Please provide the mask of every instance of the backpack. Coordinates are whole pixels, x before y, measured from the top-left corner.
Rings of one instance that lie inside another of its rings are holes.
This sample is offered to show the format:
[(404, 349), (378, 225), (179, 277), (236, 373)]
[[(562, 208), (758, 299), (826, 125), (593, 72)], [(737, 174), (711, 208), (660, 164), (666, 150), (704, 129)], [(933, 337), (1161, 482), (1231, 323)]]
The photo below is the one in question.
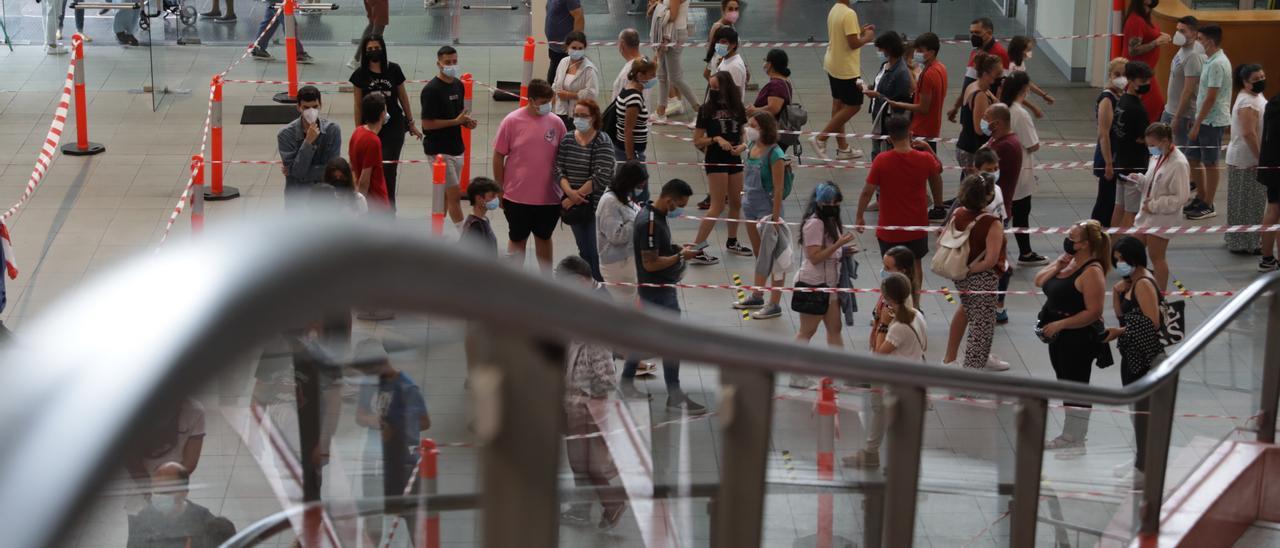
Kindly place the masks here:
[(621, 144), (618, 134), (617, 128), (618, 124), (617, 109), (617, 98), (616, 96), (602, 114), (601, 126), (601, 131), (605, 133), (612, 141), (616, 145)]
[[(786, 199), (792, 192), (794, 177), (793, 167), (784, 155), (783, 159), (777, 160), (784, 162), (784, 178), (783, 199)], [(771, 170), (771, 162), (767, 161), (771, 158), (773, 148), (780, 148), (780, 143), (774, 145), (765, 156), (766, 161), (763, 169)], [(764, 188), (764, 190), (772, 194), (774, 190), (772, 183), (772, 178), (767, 184), (762, 177), (761, 184)]]
[(781, 108), (778, 118), (779, 135), (778, 144), (784, 147), (797, 147), (800, 143), (800, 135), (796, 133), (784, 133), (784, 131), (799, 132), (808, 121), (808, 113), (802, 105), (794, 102), (795, 98), (794, 90), (789, 81), (787, 83), (790, 95), (788, 102)]
[(947, 279), (954, 280), (961, 280), (968, 276), (969, 272), (970, 238), (972, 231), (980, 219), (990, 215), (982, 214), (972, 222), (963, 230), (956, 230), (954, 221), (943, 230), (938, 239), (938, 246), (930, 266), (932, 272)]

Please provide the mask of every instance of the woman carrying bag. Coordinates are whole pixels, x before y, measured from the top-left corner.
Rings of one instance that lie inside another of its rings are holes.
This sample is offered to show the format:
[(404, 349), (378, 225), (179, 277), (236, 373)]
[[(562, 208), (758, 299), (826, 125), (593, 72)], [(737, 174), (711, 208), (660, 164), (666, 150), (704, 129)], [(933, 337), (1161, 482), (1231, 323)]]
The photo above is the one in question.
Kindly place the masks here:
[(613, 179), (614, 165), (614, 147), (610, 138), (600, 131), (602, 122), (599, 106), (591, 99), (582, 99), (577, 102), (572, 112), (574, 131), (565, 135), (560, 143), (555, 162), (555, 172), (562, 193), (561, 208), (561, 221), (571, 228), (581, 257), (589, 263), (595, 280), (602, 281), (596, 237), (595, 211), (606, 185)]

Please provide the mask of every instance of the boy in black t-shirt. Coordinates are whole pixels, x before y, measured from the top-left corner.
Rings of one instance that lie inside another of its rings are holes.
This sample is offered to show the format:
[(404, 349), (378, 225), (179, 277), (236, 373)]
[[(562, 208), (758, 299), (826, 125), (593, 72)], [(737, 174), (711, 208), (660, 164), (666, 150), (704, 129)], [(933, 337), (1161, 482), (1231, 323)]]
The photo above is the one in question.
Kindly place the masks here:
[(1139, 185), (1128, 180), (1128, 175), (1145, 172), (1149, 161), (1149, 153), (1145, 143), (1145, 133), (1150, 121), (1140, 96), (1150, 91), (1153, 72), (1150, 66), (1140, 61), (1130, 61), (1125, 68), (1125, 77), (1128, 81), (1124, 94), (1118, 101), (1110, 131), (1110, 137), (1116, 176), (1116, 198), (1111, 221), (1111, 227), (1131, 227), (1142, 203), (1142, 193)]
[(424, 87), (420, 97), (424, 151), (428, 158), (434, 158), (436, 154), (443, 155), (446, 166), (445, 200), (446, 210), (456, 227), (461, 229), (463, 215), (460, 203), (460, 181), (464, 150), (461, 128), (473, 129), (478, 126), (466, 107), (457, 51), (449, 46), (443, 46), (437, 51), (437, 65), (440, 73)]
[(497, 258), (498, 252), (496, 236), (487, 217), (487, 213), (498, 208), (501, 188), (494, 180), (484, 177), (476, 177), (470, 183), (467, 190), (467, 196), (472, 205), (472, 212), (461, 225), (461, 241), (483, 251), (488, 255)]

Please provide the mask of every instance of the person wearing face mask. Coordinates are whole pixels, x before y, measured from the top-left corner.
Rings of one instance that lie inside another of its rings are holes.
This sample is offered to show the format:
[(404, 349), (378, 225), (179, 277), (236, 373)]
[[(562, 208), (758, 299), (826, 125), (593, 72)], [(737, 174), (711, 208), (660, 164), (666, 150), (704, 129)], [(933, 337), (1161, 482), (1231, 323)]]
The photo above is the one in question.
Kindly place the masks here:
[(710, 73), (708, 77), (708, 82), (717, 72), (726, 72), (730, 74), (733, 82), (738, 89), (740, 97), (746, 97), (746, 87), (749, 76), (745, 61), (738, 52), (739, 36), (734, 27), (722, 27), (715, 35), (713, 47), (716, 55), (709, 66)]
[[(843, 230), (840, 212), (843, 195), (833, 182), (823, 182), (815, 187), (802, 221), (799, 244), (804, 256), (794, 283), (796, 288), (836, 288), (839, 282), (841, 259), (847, 253), (856, 253), (856, 247), (852, 245), (856, 237), (855, 232)], [(792, 310), (799, 314), (799, 329), (795, 338), (798, 343), (807, 345), (817, 331), (820, 324), (825, 326), (827, 346), (836, 349), (843, 348), (842, 327), (839, 300), (837, 293), (807, 292), (794, 292), (792, 296)], [(812, 384), (808, 378), (792, 375), (791, 386), (806, 387)]]
[[(872, 99), (869, 109), (872, 119), (872, 134), (877, 135), (886, 135), (885, 124), (889, 117), (902, 111), (892, 108), (893, 101), (900, 103), (910, 101), (912, 93), (912, 78), (904, 58), (905, 43), (901, 35), (892, 30), (877, 37), (874, 43), (877, 55), (883, 62), (881, 69), (873, 81), (873, 88), (864, 92), (867, 97)], [(872, 142), (872, 160), (881, 152), (889, 149), (893, 146), (886, 140), (878, 139)]]
[(684, 80), (681, 59), (684, 43), (688, 41), (688, 14), (690, 7), (688, 0), (649, 0), (649, 14), (652, 19), (652, 32), (651, 39), (655, 44), (655, 58), (659, 65), (658, 78), (658, 102), (656, 111), (659, 118), (686, 112), (696, 112), (698, 107), (693, 90)]
[(1179, 19), (1176, 24), (1176, 31), (1170, 42), (1179, 49), (1171, 60), (1167, 96), (1167, 100), (1159, 121), (1172, 126), (1175, 146), (1184, 147), (1188, 144), (1188, 137), (1193, 120), (1200, 75), (1205, 57), (1203, 46), (1197, 41), (1199, 22), (1194, 16), (1186, 16)]
[[(980, 79), (985, 70), (979, 65), (979, 60), (984, 56), (994, 56), (998, 58), (1002, 69), (1008, 69), (1010, 65), (1010, 60), (1007, 49), (994, 38), (994, 25), (990, 18), (982, 17), (972, 21), (970, 27), (970, 43), (973, 48), (970, 53), (964, 79), (961, 86), (961, 90), (967, 90), (974, 81)], [(947, 116), (950, 121), (954, 123), (964, 103), (963, 92), (948, 111)]]
[[(1266, 200), (1265, 189), (1257, 183), (1258, 162), (1261, 150), (1261, 138), (1266, 99), (1263, 95), (1266, 83), (1266, 76), (1260, 64), (1245, 64), (1235, 70), (1236, 83), (1240, 90), (1232, 109), (1231, 135), (1226, 156), (1228, 180), (1228, 225), (1251, 225), (1260, 223), (1264, 214)], [(1226, 246), (1232, 253), (1257, 255), (1261, 253), (1259, 233), (1230, 233), (1225, 235)]]
[(586, 55), (586, 36), (580, 32), (572, 32), (565, 39), (568, 50), (568, 56), (561, 60), (556, 70), (552, 86), (556, 96), (552, 111), (565, 121), (567, 129), (573, 130), (574, 105), (580, 100), (586, 99), (595, 100), (599, 92), (599, 71)]
[[(416, 126), (415, 119), (412, 114), (411, 103), (405, 84), (406, 79), (399, 65), (388, 61), (385, 41), (381, 35), (370, 35), (362, 40), (361, 49), (364, 53), (359, 66), (348, 78), (353, 87), (355, 124), (360, 126), (362, 98), (371, 94), (379, 94), (384, 98), (389, 118), (379, 133), (384, 161), (393, 162), (400, 160), (406, 132), (420, 140), (423, 136)], [(386, 163), (383, 168), (391, 207), (395, 209), (398, 174), (398, 163)]]
[(167, 462), (160, 465), (151, 476), (152, 491), (148, 505), (136, 514), (129, 516), (128, 546), (140, 548), (184, 547), (193, 548), (213, 548), (218, 545), (210, 541), (210, 529), (218, 518), (207, 508), (188, 499), (190, 472), (179, 462)]
[[(1130, 179), (1142, 195), (1142, 203), (1134, 224), (1138, 227), (1176, 227), (1183, 223), (1179, 214), (1182, 205), (1191, 197), (1189, 178), (1190, 169), (1185, 155), (1174, 145), (1172, 129), (1166, 124), (1156, 123), (1148, 127), (1145, 133), (1147, 146), (1151, 157), (1146, 173), (1131, 174)], [(1139, 236), (1149, 250), (1157, 285), (1162, 290), (1168, 286), (1169, 270), (1166, 254), (1170, 237), (1166, 234), (1152, 233)]]
[[(900, 274), (906, 277), (910, 285), (911, 295), (903, 301), (913, 309), (919, 298), (921, 288), (916, 283), (918, 269), (914, 254), (907, 248), (903, 246), (894, 246), (885, 252), (882, 258), (882, 266), (879, 273), (879, 280), (882, 282), (893, 274)], [(884, 340), (890, 325), (894, 322), (896, 308), (888, 305), (885, 300), (882, 292), (871, 312), (872, 322), (869, 332), (869, 350), (874, 352)]]
[(560, 219), (561, 205), (561, 191), (556, 179), (554, 166), (559, 146), (566, 133), (565, 123), (551, 114), (551, 105), (554, 95), (551, 85), (544, 80), (533, 79), (528, 86), (529, 104), (510, 113), (501, 122), (493, 140), (493, 164), (494, 178), (503, 189), (502, 207), (508, 223), (509, 237), (508, 254), (516, 265), (523, 267), (529, 236), (533, 234), (538, 265), (545, 271), (551, 270), (553, 255), (552, 236)]
[[(1163, 32), (1152, 22), (1151, 16), (1160, 0), (1130, 0), (1123, 28), (1122, 48), (1119, 55), (1133, 61), (1145, 63), (1148, 67), (1157, 67), (1160, 61), (1160, 46), (1172, 43), (1172, 36)], [(1165, 98), (1160, 85), (1153, 78), (1151, 91), (1142, 95), (1141, 99), (1149, 119), (1153, 121), (1158, 120), (1165, 107)]]
[(364, 95), (361, 106), (361, 123), (352, 134), (348, 147), (350, 162), (355, 178), (356, 191), (366, 196), (371, 209), (383, 213), (394, 215), (394, 210), (390, 200), (385, 178), (380, 132), (389, 119), (385, 99), (381, 94)]
[(554, 81), (555, 72), (561, 60), (568, 56), (566, 38), (570, 32), (585, 32), (585, 14), (580, 0), (547, 0), (544, 23), (544, 34), (548, 43), (547, 47), (548, 51), (549, 65), (545, 81)]
[(657, 86), (656, 74), (657, 70), (656, 64), (646, 58), (642, 57), (633, 61), (627, 85), (616, 97), (611, 107), (615, 109), (616, 127), (612, 130), (616, 161), (645, 160), (645, 151), (647, 147), (647, 136), (649, 128), (649, 111), (646, 104), (645, 92)]
[[(968, 231), (969, 254), (968, 259), (968, 271), (964, 278), (955, 280), (964, 314), (965, 322), (958, 327), (961, 332), (967, 330), (967, 343), (962, 364), (964, 368), (992, 371), (1003, 371), (1009, 368), (1008, 364), (991, 355), (998, 302), (998, 296), (992, 292), (997, 290), (1000, 278), (1008, 268), (1005, 256), (1007, 243), (1001, 220), (985, 211), (989, 196), (986, 178), (980, 174), (968, 177), (962, 184), (957, 199), (959, 205), (946, 226), (949, 233)], [(958, 331), (954, 326), (951, 331), (954, 336), (949, 342), (942, 366), (956, 365), (959, 343)]]
[(323, 184), (314, 185), (309, 199), (311, 207), (325, 211), (338, 211), (361, 215), (368, 212), (367, 198), (355, 191), (354, 179), (350, 165), (344, 158), (339, 157), (332, 160), (326, 165)]
[[(755, 250), (756, 262), (753, 285), (779, 287), (785, 283), (785, 276), (791, 269), (793, 254), (787, 244), (791, 233), (787, 225), (772, 221), (783, 221), (783, 201), (790, 189), (785, 154), (778, 144), (778, 126), (772, 115), (758, 110), (749, 120), (745, 133), (747, 156), (744, 166), (743, 216), (751, 246)], [(771, 291), (766, 305), (762, 292), (754, 291), (750, 296), (734, 302), (734, 309), (756, 309), (750, 316), (755, 319), (769, 319), (781, 316), (781, 291)]]
[(998, 101), (995, 93), (1003, 79), (1003, 70), (1000, 65), (1000, 59), (993, 55), (982, 55), (975, 62), (975, 66), (979, 72), (979, 77), (968, 84), (962, 95), (960, 113), (961, 132), (956, 145), (956, 158), (958, 165), (963, 168), (962, 178), (973, 174), (973, 154), (989, 140), (989, 134), (983, 130), (983, 121), (988, 107)]
[[(903, 226), (923, 226), (929, 224), (925, 197), (928, 180), (942, 171), (942, 164), (930, 148), (923, 142), (910, 140), (908, 118), (900, 114), (890, 117), (885, 127), (892, 148), (877, 156), (873, 162), (858, 201), (855, 217), (855, 225), (866, 226), (865, 215), (873, 195), (878, 192), (882, 205), (877, 221), (878, 227)], [(928, 234), (923, 232), (885, 228), (876, 228), (876, 238), (882, 254), (892, 247), (905, 246), (915, 254), (915, 273), (919, 277), (921, 262), (928, 252)], [(918, 285), (922, 280), (917, 277), (912, 281)]]
[[(711, 80), (708, 100), (701, 107), (695, 125), (693, 145), (705, 151), (704, 160), (711, 200), (707, 218), (700, 222), (694, 244), (698, 245), (706, 242), (727, 204), (728, 217), (735, 220), (741, 218), (743, 175), (741, 155), (746, 147), (743, 136), (746, 119), (745, 110), (738, 94), (739, 88), (735, 86), (729, 73), (722, 71), (715, 74)], [(750, 257), (752, 250), (738, 243), (737, 236), (740, 222), (726, 221), (728, 233), (725, 250), (731, 253)], [(691, 262), (696, 265), (713, 265), (719, 263), (719, 259), (703, 250)]]
[[(828, 45), (823, 60), (823, 67), (827, 75), (832, 98), (831, 118), (820, 132), (826, 134), (836, 133), (837, 151), (836, 158), (840, 160), (854, 160), (864, 157), (860, 149), (852, 147), (844, 135), (846, 125), (858, 111), (864, 101), (861, 65), (860, 48), (875, 39), (875, 25), (860, 25), (857, 13), (852, 8), (849, 0), (835, 0), (827, 16)], [(819, 157), (826, 158), (827, 136), (812, 135), (809, 139), (814, 151)]]
[[(1019, 35), (1010, 39), (1008, 50), (1010, 60), (1009, 73), (1023, 73), (1028, 75), (1026, 64), (1032, 59), (1035, 42), (1033, 38)], [(1054, 98), (1033, 82), (1029, 81), (1030, 91), (1038, 95), (1049, 105), (1055, 104)], [(1026, 108), (1037, 118), (1043, 117), (1043, 113), (1039, 107), (1030, 101), (1025, 101)]]
[(613, 153), (613, 145), (609, 137), (600, 131), (601, 117), (599, 106), (592, 99), (582, 99), (576, 102), (573, 112), (574, 131), (567, 134), (561, 139), (555, 162), (555, 173), (563, 197), (560, 203), (562, 221), (570, 227), (578, 247), (579, 255), (590, 264), (594, 278), (602, 282), (596, 240), (595, 212), (606, 183), (613, 179), (615, 164)]
[[(643, 202), (638, 197), (647, 190), (648, 175), (643, 165), (633, 160), (618, 165), (609, 184), (609, 190), (602, 195), (597, 206), (595, 220), (597, 249), (603, 282), (633, 284), (637, 281), (637, 270), (632, 261), (633, 255), (634, 224)], [(608, 291), (620, 305), (629, 306), (636, 304), (636, 287), (624, 285), (610, 285)]]
[(1016, 194), (1022, 172), (1022, 156), (1024, 149), (1012, 127), (1012, 117), (1009, 109), (1004, 103), (996, 103), (987, 109), (981, 122), (982, 131), (991, 137), (984, 147), (993, 150), (999, 158), (999, 168), (996, 182), (1002, 192), (1004, 212), (1012, 211), (1012, 197)]
[(277, 135), (278, 152), (282, 161), (282, 171), (285, 177), (285, 207), (290, 208), (298, 205), (293, 198), (299, 195), (305, 195), (311, 186), (322, 181), (326, 163), (341, 156), (342, 139), (341, 128), (337, 123), (320, 117), (322, 102), (320, 91), (315, 86), (304, 86), (298, 89), (297, 98), (298, 118), (281, 129)]
[(1131, 61), (1126, 64), (1125, 75), (1127, 82), (1125, 93), (1119, 99), (1109, 133), (1109, 140), (1113, 156), (1113, 171), (1116, 176), (1115, 199), (1109, 223), (1103, 224), (1110, 227), (1125, 228), (1133, 226), (1134, 220), (1141, 207), (1142, 196), (1140, 189), (1125, 176), (1139, 173), (1148, 166), (1149, 150), (1145, 142), (1145, 132), (1151, 123), (1140, 98), (1151, 91), (1153, 73), (1150, 67), (1139, 61)]
[[(1107, 328), (1106, 342), (1116, 341), (1121, 358), (1121, 380), (1125, 387), (1143, 378), (1151, 368), (1164, 360), (1165, 352), (1158, 336), (1162, 321), (1159, 308), (1162, 299), (1158, 285), (1147, 268), (1147, 253), (1142, 241), (1128, 235), (1117, 240), (1113, 247), (1112, 264), (1123, 279), (1113, 287), (1113, 309), (1120, 327)], [(1126, 483), (1139, 490), (1143, 483), (1149, 400), (1143, 399), (1134, 404), (1133, 424), (1135, 436), (1136, 458), (1131, 462), (1120, 465), (1115, 470), (1116, 475), (1127, 479)]]
[[(1035, 278), (1036, 286), (1043, 289), (1046, 299), (1038, 318), (1037, 333), (1048, 346), (1049, 357), (1057, 379), (1089, 384), (1093, 363), (1096, 359), (1102, 365), (1111, 365), (1110, 349), (1105, 340), (1105, 328), (1101, 323), (1105, 301), (1105, 279), (1111, 263), (1111, 240), (1098, 220), (1077, 222), (1063, 240), (1063, 255), (1039, 271)], [(1044, 446), (1048, 450), (1059, 451), (1055, 458), (1066, 459), (1082, 456), (1086, 453), (1085, 444), (1089, 427), (1090, 404), (1065, 402), (1066, 408), (1063, 432)]]
[(1094, 173), (1098, 178), (1098, 189), (1092, 211), (1091, 218), (1105, 225), (1110, 225), (1116, 197), (1116, 180), (1111, 129), (1116, 118), (1119, 100), (1125, 94), (1128, 87), (1128, 81), (1124, 74), (1128, 60), (1124, 58), (1116, 58), (1111, 60), (1108, 66), (1108, 86), (1102, 90), (1096, 99), (1097, 141), (1094, 158)]
[(1221, 46), (1223, 35), (1222, 28), (1216, 25), (1207, 25), (1200, 28), (1198, 38), (1207, 56), (1203, 64), (1197, 89), (1195, 113), (1188, 136), (1189, 142), (1186, 153), (1194, 171), (1199, 172), (1195, 178), (1204, 183), (1196, 187), (1196, 199), (1183, 209), (1183, 213), (1189, 220), (1200, 220), (1215, 217), (1214, 200), (1221, 176), (1218, 167), (1223, 134), (1231, 122), (1231, 107), (1232, 65)]
[[(699, 253), (690, 245), (678, 246), (673, 243), (667, 219), (681, 216), (693, 193), (687, 182), (679, 179), (672, 179), (663, 185), (658, 198), (645, 206), (637, 215), (633, 224), (633, 246), (637, 280), (641, 284), (663, 284), (663, 287), (639, 287), (638, 293), (642, 307), (658, 311), (665, 311), (679, 315), (680, 309), (677, 290), (669, 285), (681, 283), (685, 269), (685, 263)], [(695, 416), (706, 413), (706, 408), (692, 400), (680, 387), (679, 374), (680, 361), (676, 359), (663, 358), (663, 376), (667, 391), (666, 410)], [(637, 389), (634, 382), (639, 362), (638, 357), (628, 357), (621, 376), (620, 391), (626, 399), (648, 399), (649, 395)]]
[(753, 115), (759, 112), (768, 112), (776, 121), (781, 115), (782, 109), (790, 103), (794, 96), (794, 89), (789, 79), (791, 72), (789, 68), (789, 57), (783, 49), (771, 49), (766, 55), (763, 69), (769, 80), (758, 92), (753, 104), (746, 107), (747, 115)]
[(500, 203), (501, 189), (495, 181), (486, 177), (476, 177), (468, 184), (467, 197), (471, 204), (472, 211), (462, 223), (460, 240), (464, 245), (468, 245), (494, 259), (498, 258), (497, 240), (490, 221), (487, 216), (489, 212), (497, 210)]
[(420, 96), (424, 153), (428, 159), (442, 154), (446, 165), (445, 194), (446, 210), (455, 226), (459, 229), (463, 219), (461, 200), (460, 181), (465, 149), (462, 138), (462, 128), (474, 129), (479, 125), (465, 106), (464, 97), (465, 89), (460, 79), (463, 73), (458, 63), (458, 53), (452, 46), (443, 46), (437, 52), (438, 74), (424, 86)]
[[(946, 68), (938, 58), (941, 42), (935, 33), (925, 33), (918, 36), (912, 43), (915, 63), (921, 68), (919, 76), (914, 86), (911, 102), (889, 101), (890, 108), (911, 113), (911, 134), (914, 138), (926, 139), (934, 153), (937, 154), (937, 141), (941, 135), (942, 114), (946, 95), (948, 78)], [(943, 192), (943, 182), (941, 173), (930, 178), (930, 186), (934, 199), (933, 206), (929, 211), (929, 222), (939, 221), (945, 218), (946, 209), (941, 199)]]
[(353, 69), (365, 65), (362, 61), (364, 55), (369, 52), (363, 46), (370, 37), (375, 36), (381, 37), (389, 23), (389, 0), (364, 0), (367, 23), (361, 35), (361, 47), (357, 48), (351, 61), (346, 66)]
[(715, 45), (717, 33), (721, 28), (734, 28), (741, 14), (739, 0), (720, 0), (721, 12), (721, 17), (713, 22), (709, 30), (707, 48), (703, 61), (704, 65), (703, 80), (709, 80), (714, 71), (712, 62), (717, 56)]
[[(1027, 72), (1012, 72), (1001, 90), (1001, 102), (1009, 107), (1012, 129), (1022, 147), (1021, 156), (1021, 171), (1010, 202), (1011, 206), (1012, 227), (1028, 228), (1033, 196), (1037, 187), (1037, 181), (1035, 173), (1035, 154), (1041, 147), (1033, 116), (1028, 107), (1027, 96), (1032, 85)], [(1049, 260), (1033, 251), (1029, 234), (1017, 234), (1015, 238), (1019, 249), (1018, 262), (1019, 266), (1043, 266)]]

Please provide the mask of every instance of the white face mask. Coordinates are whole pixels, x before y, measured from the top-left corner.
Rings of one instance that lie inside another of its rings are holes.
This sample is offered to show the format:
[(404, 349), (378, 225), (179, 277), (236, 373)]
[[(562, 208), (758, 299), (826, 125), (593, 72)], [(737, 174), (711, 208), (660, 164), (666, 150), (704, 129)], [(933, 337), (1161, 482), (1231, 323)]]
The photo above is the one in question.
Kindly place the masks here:
[(1112, 82), (1113, 86), (1118, 89), (1126, 89), (1128, 82), (1127, 77), (1121, 76), (1113, 79)]
[(308, 108), (303, 111), (302, 114), (303, 119), (308, 123), (313, 124), (318, 120), (319, 114), (319, 110), (316, 108)]
[(390, 119), (390, 117), (389, 113), (384, 111), (383, 117), (382, 118), (382, 122), (384, 125), (388, 123)]
[(585, 55), (585, 50), (569, 50), (569, 56), (571, 60), (576, 61), (582, 59)]
[(759, 132), (756, 128), (748, 126), (745, 130), (745, 134), (746, 140), (750, 142), (754, 142), (758, 141), (759, 137)]
[(458, 78), (460, 74), (460, 67), (457, 65), (446, 65), (441, 67), (441, 72), (445, 75), (451, 78)]
[(1185, 46), (1188, 41), (1186, 37), (1183, 33), (1179, 32), (1175, 32), (1172, 38), (1172, 42), (1174, 46), (1180, 47)]
[(1024, 62), (1031, 60), (1033, 57), (1033, 52), (1029, 51), (1025, 53), (1024, 58)]

